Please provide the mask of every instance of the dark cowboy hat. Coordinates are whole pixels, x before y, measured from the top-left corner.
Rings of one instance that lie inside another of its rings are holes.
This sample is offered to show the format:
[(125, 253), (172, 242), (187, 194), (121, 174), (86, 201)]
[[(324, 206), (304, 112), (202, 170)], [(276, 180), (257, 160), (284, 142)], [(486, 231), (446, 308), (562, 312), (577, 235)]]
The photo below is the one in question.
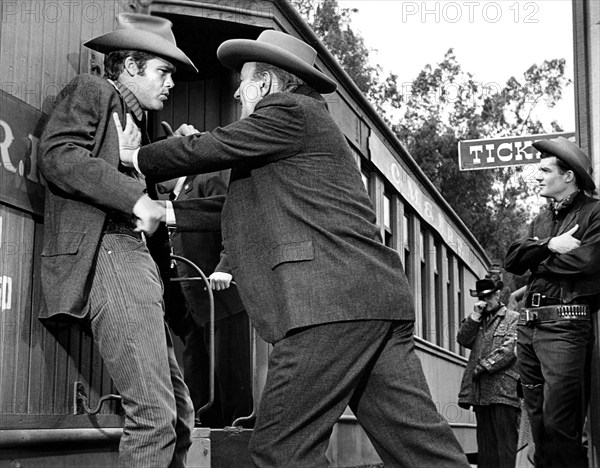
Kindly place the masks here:
[(504, 285), (502, 281), (495, 282), (494, 279), (486, 278), (481, 280), (476, 281), (476, 290), (470, 290), (470, 295), (473, 297), (478, 297), (480, 298), (502, 289)]
[(239, 73), (245, 62), (264, 62), (279, 67), (284, 70), (295, 75), (320, 93), (331, 93), (337, 88), (337, 84), (331, 79), (314, 67), (317, 54), (316, 50), (302, 41), (288, 34), (272, 30), (264, 30), (256, 40), (240, 39), (227, 40), (218, 47), (217, 56), (221, 63), (230, 69)]
[(591, 176), (591, 162), (588, 156), (575, 144), (569, 140), (563, 137), (558, 137), (553, 139), (535, 141), (532, 146), (542, 153), (557, 157), (567, 164), (577, 176), (577, 180), (584, 184), (580, 188), (585, 190), (592, 191), (596, 188), (595, 184)]
[(122, 13), (117, 16), (117, 29), (113, 31), (90, 40), (84, 44), (91, 49), (105, 54), (111, 52), (119, 50), (136, 50), (149, 53), (165, 59), (187, 70), (198, 72), (196, 67), (183, 51), (178, 48), (173, 34), (171, 21), (160, 17), (134, 13)]

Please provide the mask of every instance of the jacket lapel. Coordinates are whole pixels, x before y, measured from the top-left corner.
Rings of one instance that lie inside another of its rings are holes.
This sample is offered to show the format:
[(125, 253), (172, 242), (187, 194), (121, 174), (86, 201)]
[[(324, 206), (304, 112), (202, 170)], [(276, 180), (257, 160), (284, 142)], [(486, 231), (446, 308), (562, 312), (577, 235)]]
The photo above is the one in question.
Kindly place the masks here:
[(572, 228), (576, 224), (575, 221), (580, 210), (583, 204), (583, 200), (578, 200), (577, 205), (573, 207), (567, 215), (561, 225), (557, 235), (560, 235)]

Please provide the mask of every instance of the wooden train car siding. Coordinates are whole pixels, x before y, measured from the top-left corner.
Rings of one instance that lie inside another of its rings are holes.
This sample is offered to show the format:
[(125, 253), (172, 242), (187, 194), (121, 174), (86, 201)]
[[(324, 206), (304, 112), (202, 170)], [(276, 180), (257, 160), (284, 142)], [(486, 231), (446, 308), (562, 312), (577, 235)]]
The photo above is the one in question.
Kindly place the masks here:
[(0, 395), (2, 412), (24, 412), (27, 405), (27, 388), (30, 350), (28, 340), (31, 325), (30, 314), (22, 314), (22, 311), (31, 311), (31, 301), (33, 262), (33, 235), (34, 223), (31, 217), (22, 215), (17, 211), (7, 207), (0, 206), (0, 241), (3, 248), (0, 254), (0, 363)]
[[(89, 69), (92, 56), (81, 43), (85, 40), (113, 29), (115, 14), (126, 9), (128, 1), (59, 3), (34, 0), (30, 2), (2, 2), (0, 9), (0, 144), (0, 216), (3, 222), (0, 237), (0, 276), (2, 283), (0, 346), (0, 405), (2, 416), (2, 428), (36, 428), (70, 426), (83, 427), (90, 424), (88, 416), (69, 416), (56, 419), (54, 415), (70, 415), (73, 407), (73, 381), (81, 381), (87, 389), (91, 405), (95, 405), (100, 394), (115, 392), (112, 383), (94, 347), (91, 337), (77, 327), (43, 326), (37, 318), (40, 302), (39, 256), (41, 245), (44, 182), (37, 170), (36, 157), (40, 133), (55, 96), (74, 76)], [(103, 408), (100, 417), (105, 425), (121, 426), (117, 405), (113, 404)]]

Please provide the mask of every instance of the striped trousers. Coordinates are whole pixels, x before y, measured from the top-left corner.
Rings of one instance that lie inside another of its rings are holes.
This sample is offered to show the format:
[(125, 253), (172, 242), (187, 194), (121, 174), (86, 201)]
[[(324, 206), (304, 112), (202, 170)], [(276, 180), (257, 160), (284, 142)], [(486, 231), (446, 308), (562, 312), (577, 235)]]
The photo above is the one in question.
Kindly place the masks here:
[(125, 234), (105, 234), (100, 245), (88, 302), (93, 336), (108, 372), (121, 396), (125, 415), (124, 429), (119, 448), (119, 466), (130, 468), (147, 468), (184, 467), (188, 450), (191, 444), (191, 433), (194, 423), (194, 412), (188, 390), (183, 380), (165, 324), (162, 294), (162, 284), (158, 270), (144, 243), (140, 240)]

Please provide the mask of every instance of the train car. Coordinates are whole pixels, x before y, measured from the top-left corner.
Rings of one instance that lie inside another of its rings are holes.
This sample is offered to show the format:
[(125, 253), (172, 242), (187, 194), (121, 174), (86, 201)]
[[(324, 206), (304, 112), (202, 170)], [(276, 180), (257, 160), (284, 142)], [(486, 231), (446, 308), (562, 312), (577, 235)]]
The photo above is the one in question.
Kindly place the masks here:
[[(216, 60), (216, 49), (224, 40), (235, 38), (255, 39), (265, 28), (287, 32), (311, 44), (318, 52), (317, 67), (340, 84), (337, 91), (326, 97), (331, 113), (349, 141), (374, 206), (383, 241), (399, 252), (414, 293), (417, 315), (416, 344), (434, 400), (440, 413), (446, 418), (467, 453), (476, 453), (474, 414), (457, 406), (457, 395), (467, 355), (455, 342), (457, 326), (472, 307), (468, 289), (490, 270), (491, 263), (485, 252), (339, 64), (287, 0), (83, 0), (64, 2), (46, 0), (0, 2), (0, 362), (0, 466), (114, 466), (123, 418), (118, 401), (109, 398), (94, 415), (86, 413), (85, 405), (94, 408), (115, 390), (90, 336), (78, 327), (43, 326), (36, 317), (40, 304), (39, 267), (45, 184), (37, 169), (36, 156), (40, 134), (56, 93), (79, 73), (102, 73), (102, 56), (83, 47), (83, 41), (114, 29), (116, 13), (133, 11), (165, 17), (172, 21), (177, 42), (198, 67), (200, 74), (176, 73), (176, 85), (164, 110), (149, 119), (152, 136), (161, 137), (160, 120), (168, 120), (174, 128), (184, 122), (206, 132), (239, 119), (239, 107), (232, 98), (238, 79)], [(249, 466), (245, 446), (251, 429), (197, 428), (189, 466)], [(327, 453), (333, 467), (376, 466), (382, 463), (349, 409), (337, 423)], [(257, 403), (266, 371), (267, 344), (256, 338), (253, 348), (254, 394)]]

